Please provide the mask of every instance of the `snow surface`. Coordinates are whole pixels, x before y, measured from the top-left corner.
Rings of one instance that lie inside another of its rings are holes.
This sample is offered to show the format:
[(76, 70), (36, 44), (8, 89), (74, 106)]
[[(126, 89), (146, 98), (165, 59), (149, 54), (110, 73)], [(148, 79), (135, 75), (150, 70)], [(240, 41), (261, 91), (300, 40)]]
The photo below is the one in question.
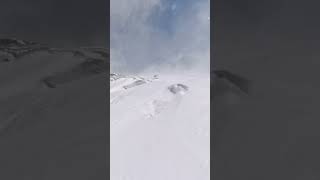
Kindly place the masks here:
[(111, 74), (110, 79), (110, 87), (111, 142), (110, 146), (111, 154), (111, 180), (210, 180), (210, 79), (209, 75), (185, 74), (177, 74), (153, 76), (154, 75), (130, 76), (123, 76), (116, 74)]
[[(6, 56), (0, 56), (0, 169), (1, 179), (10, 180), (34, 180), (38, 179), (45, 180), (53, 179), (66, 180), (108, 179), (106, 159), (108, 148), (106, 144), (108, 140), (106, 132), (108, 115), (107, 111), (108, 105), (104, 97), (106, 97), (108, 74), (100, 71), (103, 68), (106, 72), (109, 68), (102, 63), (95, 62), (108, 61), (98, 49), (81, 49), (71, 50), (47, 48), (41, 49), (37, 47), (38, 45), (12, 39), (0, 39), (0, 52)], [(54, 88), (47, 87), (42, 80), (51, 77), (59, 80)], [(105, 55), (109, 52), (105, 50)], [(10, 56), (8, 60), (6, 55)]]

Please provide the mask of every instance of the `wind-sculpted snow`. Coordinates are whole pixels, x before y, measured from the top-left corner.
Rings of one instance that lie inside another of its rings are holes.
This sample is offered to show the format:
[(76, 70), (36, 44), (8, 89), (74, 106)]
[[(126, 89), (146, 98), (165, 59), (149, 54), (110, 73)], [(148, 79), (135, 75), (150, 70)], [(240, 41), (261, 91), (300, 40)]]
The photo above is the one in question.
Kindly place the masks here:
[(183, 179), (188, 180), (209, 180), (209, 153), (210, 147), (209, 143), (210, 139), (210, 85), (209, 76), (180, 75), (176, 74), (168, 75), (161, 75), (125, 76), (117, 74), (110, 74), (110, 80), (111, 136), (111, 180), (119, 179), (160, 180), (164, 179), (169, 180)]

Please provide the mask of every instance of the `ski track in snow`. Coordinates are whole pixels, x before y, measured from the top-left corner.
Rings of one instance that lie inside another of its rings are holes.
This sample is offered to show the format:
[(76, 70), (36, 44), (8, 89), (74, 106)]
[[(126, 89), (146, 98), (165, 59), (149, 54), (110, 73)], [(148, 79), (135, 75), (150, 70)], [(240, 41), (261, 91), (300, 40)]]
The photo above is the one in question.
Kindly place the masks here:
[[(173, 76), (165, 76), (158, 79), (151, 78), (142, 79), (146, 82), (127, 89), (123, 87), (133, 83), (140, 78), (134, 77), (121, 77), (117, 79), (112, 79), (110, 83), (111, 127), (111, 180), (123, 180), (121, 179), (133, 180), (137, 179), (142, 180), (209, 180), (210, 176), (209, 164), (210, 156), (210, 78), (201, 76), (171, 75)], [(175, 94), (169, 90), (169, 86), (180, 84), (189, 87), (184, 91), (179, 91)]]

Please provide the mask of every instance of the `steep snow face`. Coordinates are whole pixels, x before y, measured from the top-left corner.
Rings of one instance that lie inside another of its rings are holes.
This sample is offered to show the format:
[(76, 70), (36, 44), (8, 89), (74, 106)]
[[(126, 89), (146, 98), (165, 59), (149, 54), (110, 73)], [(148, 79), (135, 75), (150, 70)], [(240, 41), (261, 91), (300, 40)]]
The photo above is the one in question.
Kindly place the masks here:
[(189, 180), (210, 180), (209, 162), (210, 155), (210, 77), (203, 75), (181, 75), (177, 74), (153, 76), (145, 75), (141, 77), (135, 76), (123, 76), (116, 74), (111, 74), (110, 79), (111, 144), (110, 148), (111, 152), (111, 180), (125, 179), (132, 180), (176, 180), (180, 179)]

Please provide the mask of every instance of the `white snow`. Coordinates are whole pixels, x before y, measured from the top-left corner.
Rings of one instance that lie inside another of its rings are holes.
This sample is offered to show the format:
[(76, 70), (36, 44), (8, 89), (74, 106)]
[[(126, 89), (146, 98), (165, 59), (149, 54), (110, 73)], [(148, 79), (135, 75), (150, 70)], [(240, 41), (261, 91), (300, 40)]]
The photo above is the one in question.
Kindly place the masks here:
[[(172, 74), (170, 75), (162, 75), (156, 76), (142, 75), (141, 77), (135, 76), (123, 76), (117, 75), (111, 76), (110, 83), (111, 142), (110, 146), (111, 154), (111, 180), (210, 180), (210, 130), (210, 79), (209, 75), (186, 74)], [(129, 88), (122, 88), (137, 81), (137, 79), (146, 83), (139, 83)], [(170, 92), (170, 87), (176, 89)]]

